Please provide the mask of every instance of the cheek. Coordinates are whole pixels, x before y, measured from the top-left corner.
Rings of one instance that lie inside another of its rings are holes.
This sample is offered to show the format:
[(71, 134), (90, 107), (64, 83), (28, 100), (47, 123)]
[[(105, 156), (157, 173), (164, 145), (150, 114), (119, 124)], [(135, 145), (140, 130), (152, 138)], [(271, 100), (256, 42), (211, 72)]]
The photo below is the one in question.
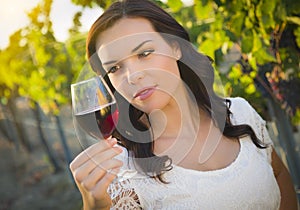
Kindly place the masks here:
[[(181, 80), (179, 71), (177, 63), (175, 59), (165, 56), (154, 56), (151, 60), (150, 60), (141, 64), (139, 67), (139, 70), (143, 70), (145, 77), (141, 80), (141, 84), (137, 85), (141, 87), (154, 84), (158, 85), (158, 92), (157, 96), (154, 101), (156, 105), (162, 106), (168, 102), (174, 95), (179, 84)], [(116, 91), (122, 95), (129, 103), (133, 102), (133, 95), (137, 90), (137, 86), (129, 84), (126, 76), (122, 74), (114, 74), (109, 76), (110, 80)]]
[(128, 101), (130, 102), (132, 99), (133, 93), (132, 86), (129, 85), (123, 77), (123, 79), (115, 77), (111, 76), (113, 77), (110, 77), (111, 84), (112, 84), (116, 91)]
[(172, 96), (174, 92), (177, 88), (179, 84), (181, 81), (180, 73), (176, 61), (169, 59), (167, 61), (163, 63), (163, 61), (160, 66), (160, 67), (155, 70), (150, 73), (152, 73), (152, 77), (154, 78), (158, 85), (160, 90), (166, 94), (168, 94)]
[(168, 95), (172, 97), (173, 97), (176, 92), (177, 89), (180, 82), (181, 81), (177, 78), (173, 76), (164, 76), (166, 77), (161, 77), (159, 81), (158, 80), (159, 87), (159, 91), (160, 91), (162, 95)]
[(173, 74), (175, 76), (180, 77), (179, 68), (178, 70), (177, 60), (174, 59), (174, 58), (167, 56), (157, 56), (153, 61), (153, 62), (155, 66), (154, 68), (160, 69), (170, 73), (171, 74)]

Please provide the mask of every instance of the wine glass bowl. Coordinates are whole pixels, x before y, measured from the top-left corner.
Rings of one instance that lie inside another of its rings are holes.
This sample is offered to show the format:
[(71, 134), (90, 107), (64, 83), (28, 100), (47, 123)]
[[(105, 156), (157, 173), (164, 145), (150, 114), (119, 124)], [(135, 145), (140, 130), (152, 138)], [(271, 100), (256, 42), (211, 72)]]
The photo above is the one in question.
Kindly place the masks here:
[[(99, 140), (111, 138), (110, 137), (116, 128), (119, 115), (118, 108), (116, 104), (116, 100), (105, 81), (101, 76), (95, 76), (93, 77), (76, 83), (71, 85), (72, 104), (73, 110), (73, 121), (76, 133), (82, 147), (84, 149)], [(135, 169), (123, 169), (121, 168), (115, 180), (115, 182), (124, 180), (135, 177), (136, 178), (140, 177)], [(90, 138), (85, 138), (87, 133)]]
[(74, 120), (74, 124), (79, 125), (80, 129), (82, 129), (88, 134), (93, 137), (97, 139), (105, 139), (109, 138), (116, 127), (118, 119), (118, 112), (115, 98), (102, 77), (100, 76), (96, 76), (89, 79), (72, 84), (71, 87), (72, 103)]

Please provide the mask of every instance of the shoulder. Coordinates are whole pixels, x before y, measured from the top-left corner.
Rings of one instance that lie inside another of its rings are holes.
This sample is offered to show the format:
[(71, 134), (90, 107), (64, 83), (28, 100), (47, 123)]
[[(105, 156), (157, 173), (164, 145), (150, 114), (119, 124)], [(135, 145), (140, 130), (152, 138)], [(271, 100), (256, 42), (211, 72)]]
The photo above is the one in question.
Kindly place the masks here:
[(236, 98), (226, 98), (231, 101), (231, 105), (229, 108), (231, 112), (230, 120), (231, 118), (231, 120), (234, 125), (245, 124), (249, 125), (252, 128), (256, 135), (258, 139), (259, 139), (267, 145), (268, 145), (268, 149), (267, 150), (269, 161), (271, 160), (271, 156), (272, 149), (271, 145), (273, 145), (273, 143), (270, 137), (266, 126), (266, 122), (257, 112), (250, 104), (248, 101), (243, 98), (239, 97), (234, 97)]
[(231, 113), (231, 119), (235, 122), (239, 124), (242, 123), (246, 123), (247, 125), (250, 119), (251, 122), (251, 118), (253, 121), (255, 117), (255, 120), (257, 120), (256, 118), (258, 114), (256, 111), (249, 102), (245, 99), (241, 97), (236, 97), (232, 98), (225, 98), (230, 101), (230, 104), (229, 109)]
[(239, 111), (237, 110), (243, 111), (250, 110), (248, 109), (253, 109), (253, 108), (247, 100), (241, 97), (233, 97), (229, 98), (225, 98), (231, 102), (229, 107), (232, 112), (235, 111)]

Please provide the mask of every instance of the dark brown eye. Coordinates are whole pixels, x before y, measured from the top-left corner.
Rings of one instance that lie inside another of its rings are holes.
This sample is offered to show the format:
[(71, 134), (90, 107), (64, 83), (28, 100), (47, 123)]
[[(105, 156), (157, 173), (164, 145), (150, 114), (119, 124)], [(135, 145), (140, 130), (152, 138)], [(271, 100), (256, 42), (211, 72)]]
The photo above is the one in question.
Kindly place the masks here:
[(146, 50), (139, 54), (138, 55), (139, 59), (140, 58), (146, 57), (155, 51), (151, 49), (152, 50)]
[(111, 67), (108, 71), (108, 73), (114, 73), (120, 69), (120, 66), (116, 66), (118, 65)]

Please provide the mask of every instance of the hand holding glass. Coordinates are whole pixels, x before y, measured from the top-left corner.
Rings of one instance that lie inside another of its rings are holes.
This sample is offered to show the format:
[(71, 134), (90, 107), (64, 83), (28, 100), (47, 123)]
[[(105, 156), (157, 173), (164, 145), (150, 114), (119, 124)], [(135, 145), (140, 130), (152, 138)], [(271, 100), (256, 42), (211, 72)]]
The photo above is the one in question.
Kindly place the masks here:
[[(102, 77), (97, 76), (90, 79), (79, 82), (71, 85), (72, 102), (74, 118), (74, 124), (77, 131), (78, 137), (82, 147), (85, 143), (79, 138), (81, 138), (79, 129), (76, 124), (78, 124), (82, 130), (83, 130), (92, 137), (98, 139), (105, 139), (109, 138), (114, 130), (115, 130), (118, 119), (118, 110), (116, 105), (116, 101), (113, 95), (105, 82)], [(118, 177), (115, 181), (119, 181), (136, 176), (137, 172), (136, 170), (130, 170), (122, 170), (118, 173)]]

